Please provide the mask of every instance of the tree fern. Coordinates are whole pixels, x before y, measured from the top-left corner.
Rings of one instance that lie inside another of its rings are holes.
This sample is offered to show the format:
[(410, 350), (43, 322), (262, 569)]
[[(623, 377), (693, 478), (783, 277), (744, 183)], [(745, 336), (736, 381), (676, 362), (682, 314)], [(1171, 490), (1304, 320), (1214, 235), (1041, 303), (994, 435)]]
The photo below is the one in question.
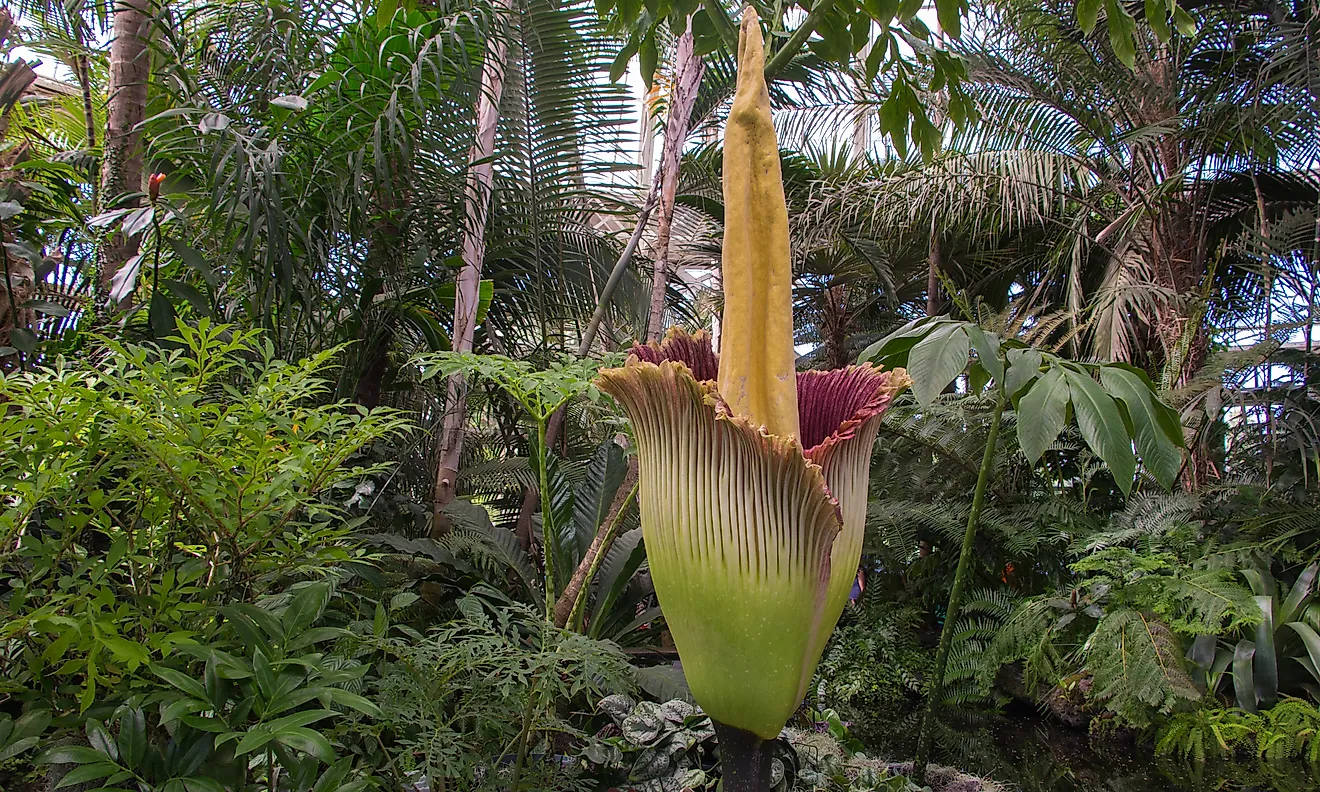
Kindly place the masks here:
[(1132, 608), (1123, 608), (1107, 614), (1099, 623), (1087, 642), (1085, 649), (1088, 670), (1093, 681), (1091, 696), (1128, 723), (1141, 727), (1150, 725), (1152, 711), (1169, 714), (1179, 702), (1196, 700), (1201, 696), (1184, 667), (1182, 648), (1171, 629), (1153, 616)]

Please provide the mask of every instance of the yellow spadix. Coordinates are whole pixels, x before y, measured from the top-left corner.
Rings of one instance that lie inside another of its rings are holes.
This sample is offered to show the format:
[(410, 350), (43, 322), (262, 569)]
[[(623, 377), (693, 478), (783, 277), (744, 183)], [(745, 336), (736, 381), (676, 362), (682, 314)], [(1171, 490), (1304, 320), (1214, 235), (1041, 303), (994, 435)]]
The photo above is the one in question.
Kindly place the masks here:
[(636, 347), (626, 366), (601, 372), (600, 386), (618, 400), (632, 421), (640, 463), (639, 500), (645, 546), (656, 591), (694, 696), (715, 721), (766, 740), (775, 738), (802, 699), (826, 641), (845, 604), (860, 558), (870, 452), (883, 411), (908, 382), (905, 372), (857, 366), (830, 372), (796, 372), (794, 363), (788, 218), (764, 72), (764, 47), (756, 13), (747, 10), (741, 26), (737, 91), (726, 131), (724, 155), (725, 234), (722, 261), (725, 302), (721, 353), (717, 360), (708, 337), (672, 331), (662, 343)]

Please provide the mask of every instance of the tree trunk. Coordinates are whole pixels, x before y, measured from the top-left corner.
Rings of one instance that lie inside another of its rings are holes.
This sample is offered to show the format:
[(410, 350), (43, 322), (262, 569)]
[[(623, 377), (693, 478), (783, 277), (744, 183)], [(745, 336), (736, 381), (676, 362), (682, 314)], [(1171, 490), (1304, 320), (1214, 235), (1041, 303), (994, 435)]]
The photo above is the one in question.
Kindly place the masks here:
[(930, 317), (937, 316), (940, 308), (939, 287), (939, 273), (943, 267), (943, 258), (941, 242), (938, 233), (932, 224), (929, 247), (927, 282), (927, 298), (926, 315)]
[(354, 394), (354, 402), (368, 408), (379, 406), (384, 382), (389, 366), (389, 355), (394, 339), (393, 330), (388, 327), (374, 328), (368, 323), (362, 342), (368, 346)]
[[(493, 172), (492, 158), (499, 117), (499, 105), (504, 83), (506, 63), (505, 42), (500, 31), (492, 31), (486, 50), (476, 107), (476, 137), (470, 151), (465, 193), (465, 226), (462, 250), (462, 265), (456, 284), (452, 349), (457, 352), (468, 352), (472, 350), (485, 246), (485, 228), (488, 215)], [(453, 500), (464, 438), (466, 419), (466, 380), (460, 373), (448, 378), (446, 408), (439, 445), (437, 475), (433, 498), (433, 531), (441, 527), (443, 508)], [(510, 10), (507, 0), (500, 6), (501, 18)]]
[[(145, 119), (148, 80), (150, 76), (150, 54), (148, 48), (152, 8), (150, 0), (116, 0), (113, 18), (113, 39), (110, 46), (107, 120), (100, 186), (100, 197), (105, 206), (136, 207), (141, 197), (121, 198), (142, 191), (143, 161), (141, 125)], [(103, 292), (108, 292), (111, 281), (122, 266), (137, 253), (139, 240), (114, 233), (103, 246), (99, 285)], [(121, 305), (131, 301), (131, 296), (125, 296)]]
[(670, 240), (682, 151), (689, 129), (690, 117), (704, 69), (704, 64), (694, 51), (690, 16), (686, 30), (677, 43), (673, 89), (670, 101), (659, 172), (660, 194), (656, 241), (656, 254), (646, 337), (647, 342), (657, 340), (661, 337), (670, 261)]

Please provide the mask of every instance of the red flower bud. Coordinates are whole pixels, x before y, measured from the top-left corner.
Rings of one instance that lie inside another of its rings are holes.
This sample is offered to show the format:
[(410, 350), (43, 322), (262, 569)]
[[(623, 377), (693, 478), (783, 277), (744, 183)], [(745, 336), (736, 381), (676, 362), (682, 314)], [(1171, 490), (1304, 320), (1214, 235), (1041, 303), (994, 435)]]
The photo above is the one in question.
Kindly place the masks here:
[(150, 202), (155, 203), (159, 200), (160, 186), (167, 175), (163, 173), (153, 173), (148, 180), (148, 194)]

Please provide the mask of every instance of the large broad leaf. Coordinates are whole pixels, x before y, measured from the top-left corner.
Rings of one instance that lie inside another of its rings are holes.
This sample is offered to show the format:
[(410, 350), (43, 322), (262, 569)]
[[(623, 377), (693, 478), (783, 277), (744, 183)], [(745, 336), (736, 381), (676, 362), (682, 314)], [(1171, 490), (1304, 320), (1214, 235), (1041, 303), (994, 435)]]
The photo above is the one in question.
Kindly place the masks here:
[[(476, 320), (479, 323), (483, 321), (494, 297), (494, 280), (482, 280), (479, 282), (478, 301)], [(456, 301), (456, 284), (452, 280), (435, 288), (434, 293), (440, 304), (452, 311)]]
[(1136, 463), (1131, 440), (1116, 402), (1087, 374), (1068, 367), (1062, 367), (1071, 391), (1071, 399), (1078, 426), (1086, 443), (1108, 466), (1119, 488), (1126, 494), (1130, 493), (1136, 469)]
[(1105, 366), (1100, 369), (1100, 380), (1103, 387), (1110, 395), (1122, 402), (1126, 409), (1136, 446), (1147, 469), (1166, 488), (1172, 487), (1182, 466), (1182, 455), (1178, 446), (1182, 439), (1180, 431), (1176, 437), (1170, 437), (1166, 431), (1156, 397), (1147, 384), (1131, 371), (1115, 366)]
[(1307, 605), (1313, 591), (1317, 575), (1320, 570), (1320, 563), (1313, 563), (1303, 570), (1291, 589), (1287, 598), (1279, 612), (1275, 615), (1277, 623), (1283, 624), (1294, 621)]
[(317, 581), (304, 586), (295, 593), (282, 616), (282, 627), (286, 635), (295, 636), (308, 628), (320, 618), (331, 598), (331, 585), (324, 581)]
[[(1303, 663), (1316, 682), (1320, 684), (1320, 677), (1317, 673), (1320, 668), (1320, 634), (1317, 634), (1313, 628), (1303, 622), (1290, 622), (1286, 625), (1299, 635), (1307, 652), (1307, 658), (1310, 662), (1309, 664)], [(1300, 664), (1301, 658), (1298, 658)]]
[(1003, 360), (1000, 356), (1000, 339), (995, 335), (986, 331), (975, 325), (967, 325), (966, 331), (972, 346), (976, 352), (981, 365), (997, 382), (1003, 380), (1005, 372)]
[(636, 669), (636, 676), (639, 687), (660, 701), (682, 700), (692, 705), (696, 703), (680, 666), (656, 666)]
[[(547, 477), (549, 488), (548, 511), (544, 500), (541, 509), (535, 516), (534, 524), (540, 524), (542, 543), (554, 554), (557, 579), (553, 582), (556, 594), (579, 562), (594, 536), (594, 528), (580, 528), (573, 519), (574, 510), (574, 488), (568, 474), (568, 464), (553, 453), (547, 453)], [(542, 524), (548, 516), (552, 524), (548, 526)], [(545, 493), (539, 493), (543, 499), (547, 497)]]
[(1255, 686), (1253, 668), (1253, 660), (1255, 652), (1255, 645), (1251, 640), (1243, 639), (1235, 647), (1232, 664), (1236, 706), (1254, 714), (1257, 710), (1257, 697)]
[(1011, 349), (1007, 352), (1008, 368), (1006, 375), (1006, 392), (1009, 397), (1015, 397), (1029, 382), (1040, 374), (1040, 370), (1043, 360), (1043, 355), (1039, 350), (1031, 348)]
[(607, 552), (594, 583), (597, 591), (596, 602), (591, 619), (591, 637), (598, 637), (611, 609), (621, 596), (630, 581), (645, 559), (645, 549), (642, 543), (642, 529), (634, 529), (618, 537)]
[(956, 377), (966, 369), (970, 350), (970, 341), (965, 328), (960, 324), (945, 324), (938, 327), (913, 347), (908, 356), (908, 372), (913, 380), (912, 390), (918, 402), (923, 405), (930, 405)]
[(910, 322), (864, 349), (858, 356), (858, 363), (874, 362), (889, 368), (908, 365), (908, 356), (913, 347), (928, 335), (938, 324), (927, 318), (922, 318)]
[(1018, 402), (1017, 428), (1019, 444), (1028, 461), (1034, 465), (1043, 453), (1055, 440), (1065, 426), (1070, 395), (1070, 388), (1063, 375), (1062, 369), (1056, 367), (1050, 369)]
[(1277, 700), (1279, 675), (1275, 639), (1276, 622), (1274, 616), (1274, 602), (1273, 597), (1255, 597), (1264, 618), (1256, 627), (1255, 654), (1253, 662), (1255, 688), (1259, 703), (1266, 708), (1272, 707)]
[(586, 469), (586, 480), (576, 488), (573, 501), (573, 518), (579, 543), (585, 538), (585, 544), (579, 547), (579, 555), (583, 554), (606, 518), (618, 490), (627, 472), (627, 466), (622, 449), (611, 440), (601, 444), (597, 449)]

